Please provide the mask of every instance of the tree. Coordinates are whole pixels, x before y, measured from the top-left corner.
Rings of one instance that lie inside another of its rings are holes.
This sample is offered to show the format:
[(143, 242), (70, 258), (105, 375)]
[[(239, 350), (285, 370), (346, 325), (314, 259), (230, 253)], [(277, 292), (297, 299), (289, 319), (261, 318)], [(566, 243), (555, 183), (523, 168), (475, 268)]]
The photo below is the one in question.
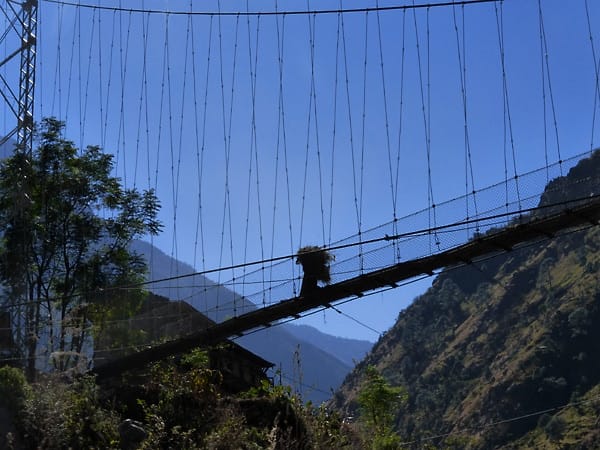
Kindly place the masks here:
[(99, 327), (105, 319), (123, 315), (141, 301), (142, 291), (138, 289), (116, 290), (118, 286), (130, 285), (141, 282), (147, 266), (141, 256), (129, 250), (129, 244), (133, 239), (160, 232), (161, 225), (157, 218), (159, 203), (152, 190), (123, 189), (119, 178), (112, 176), (113, 156), (105, 153), (97, 146), (89, 146), (81, 152), (61, 135), (65, 124), (53, 118), (43, 120), (36, 132), (36, 147), (30, 154), (19, 149), (0, 164), (0, 228), (3, 234), (0, 244), (0, 279), (4, 287), (3, 304), (11, 310), (16, 326), (17, 343), (25, 363), (27, 376), (33, 379), (39, 352), (60, 357), (53, 362), (55, 368), (63, 370), (77, 364), (85, 344), (92, 335), (91, 325)]
[(331, 279), (330, 272), (330, 263), (334, 260), (334, 256), (327, 251), (317, 246), (306, 246), (299, 249), (296, 256), (296, 263), (302, 265), (304, 275), (300, 295), (304, 296), (312, 293), (317, 289), (319, 281), (329, 283)]
[(405, 390), (401, 387), (392, 387), (378, 371), (374, 366), (368, 366), (366, 370), (366, 379), (360, 391), (357, 398), (360, 408), (360, 415), (361, 421), (366, 427), (372, 449), (387, 449), (398, 448), (400, 440), (397, 434), (393, 433), (393, 423), (399, 407), (406, 402), (407, 396)]

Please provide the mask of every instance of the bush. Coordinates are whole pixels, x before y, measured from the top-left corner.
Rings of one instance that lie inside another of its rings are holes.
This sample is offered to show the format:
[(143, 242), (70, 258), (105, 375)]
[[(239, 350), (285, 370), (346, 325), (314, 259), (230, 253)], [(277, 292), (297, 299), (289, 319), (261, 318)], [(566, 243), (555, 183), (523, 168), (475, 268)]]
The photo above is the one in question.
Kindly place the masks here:
[(29, 395), (30, 389), (22, 370), (13, 367), (5, 366), (0, 369), (0, 405), (8, 407), (15, 413), (20, 411), (24, 402)]
[(393, 431), (394, 420), (398, 413), (398, 409), (406, 402), (408, 397), (404, 388), (390, 386), (383, 376), (372, 365), (366, 368), (366, 379), (358, 394), (358, 400), (360, 407), (360, 421), (365, 425), (365, 442), (374, 450), (394, 449), (399, 447), (400, 439)]
[(349, 429), (344, 427), (343, 420), (336, 412), (328, 411), (324, 404), (317, 408), (307, 405), (302, 407), (300, 413), (309, 430), (309, 439), (313, 449), (341, 449), (350, 448), (350, 444), (351, 438)]
[(566, 427), (566, 421), (562, 417), (558, 416), (553, 416), (547, 423), (544, 428), (545, 432), (550, 438), (555, 440), (561, 437)]
[[(154, 449), (163, 448), (194, 448), (215, 425), (218, 421), (218, 413), (217, 408), (220, 395), (218, 388), (220, 381), (219, 373), (210, 369), (198, 367), (187, 370), (182, 370), (169, 361), (154, 364), (151, 369), (151, 376), (149, 382), (145, 386), (145, 396), (139, 402), (144, 412), (145, 422), (149, 436), (144, 443), (142, 448)], [(202, 353), (191, 353), (183, 362), (188, 366), (204, 366)]]
[(372, 445), (373, 450), (397, 450), (401, 448), (401, 443), (402, 441), (399, 435), (393, 434), (388, 434), (386, 435), (377, 435), (373, 438)]
[(257, 450), (267, 448), (270, 444), (267, 430), (261, 430), (249, 427), (241, 413), (232, 408), (222, 410), (220, 416), (220, 420), (205, 438), (203, 443), (205, 448), (211, 450), (236, 448), (251, 450)]
[[(205, 367), (207, 363), (204, 353), (197, 351), (183, 358), (180, 365), (174, 364), (172, 360), (154, 364), (139, 386), (113, 384), (101, 395), (93, 377), (82, 377), (69, 384), (56, 376), (44, 376), (41, 382), (29, 386), (20, 370), (9, 368), (0, 369), (0, 401), (14, 406), (20, 398), (18, 422), (24, 449), (119, 449), (123, 448), (156, 449), (220, 449), (241, 448), (251, 450), (264, 448), (294, 450), (306, 449), (329, 450), (354, 448), (351, 432), (338, 415), (330, 412), (323, 407), (315, 408), (293, 395), (288, 387), (272, 386), (268, 382), (247, 392), (242, 398), (224, 396), (219, 389), (220, 374)], [(139, 408), (138, 420), (143, 440), (119, 436), (119, 424), (125, 424), (117, 410), (131, 418), (133, 404)], [(378, 449), (392, 448), (382, 439)]]
[(588, 335), (588, 328), (591, 322), (588, 311), (584, 307), (579, 307), (569, 314), (568, 319), (568, 324), (571, 329), (571, 333), (572, 337), (583, 336)]
[(93, 378), (85, 377), (71, 384), (66, 384), (53, 377), (46, 381), (32, 386), (32, 395), (25, 401), (20, 425), (28, 448), (37, 449), (90, 448), (117, 449), (119, 440), (118, 431), (119, 417), (112, 411), (102, 408), (98, 399), (98, 392)]

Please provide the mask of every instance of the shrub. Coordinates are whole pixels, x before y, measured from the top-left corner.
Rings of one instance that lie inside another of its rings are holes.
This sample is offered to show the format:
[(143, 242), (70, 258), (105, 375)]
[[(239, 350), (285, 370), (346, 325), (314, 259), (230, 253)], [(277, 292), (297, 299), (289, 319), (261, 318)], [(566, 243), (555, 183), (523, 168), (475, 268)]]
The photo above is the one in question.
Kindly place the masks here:
[(85, 377), (67, 385), (54, 377), (50, 377), (46, 382), (37, 384), (32, 386), (32, 395), (25, 401), (20, 425), (28, 448), (60, 449), (67, 448), (100, 448), (105, 449), (118, 448), (118, 425), (120, 420), (116, 413), (101, 407), (98, 397), (98, 391), (93, 378)]
[(566, 421), (562, 417), (558, 416), (553, 416), (547, 423), (544, 427), (545, 432), (550, 438), (555, 440), (561, 437), (566, 427)]
[[(220, 395), (218, 388), (219, 382), (219, 373), (206, 368), (193, 368), (185, 371), (174, 365), (172, 361), (153, 364), (150, 380), (145, 386), (145, 400), (139, 400), (145, 415), (145, 422), (149, 435), (142, 448), (176, 448), (181, 449), (194, 448), (215, 425), (218, 419), (218, 413), (217, 408)], [(184, 364), (188, 366), (202, 366), (204, 359), (201, 352), (189, 354)]]
[(398, 413), (399, 407), (406, 403), (408, 397), (405, 390), (401, 387), (394, 387), (390, 386), (383, 376), (372, 366), (368, 366), (366, 372), (366, 380), (358, 394), (358, 400), (360, 407), (360, 420), (366, 427), (365, 440), (371, 448), (379, 450), (398, 448), (400, 440), (393, 430), (393, 425), (394, 419)]
[(24, 402), (29, 395), (30, 389), (22, 370), (9, 366), (0, 367), (0, 405), (10, 408), (13, 412), (17, 412), (21, 409)]
[(579, 307), (569, 314), (568, 319), (568, 324), (571, 329), (571, 333), (572, 337), (583, 336), (588, 335), (588, 328), (591, 322), (588, 311), (584, 307)]

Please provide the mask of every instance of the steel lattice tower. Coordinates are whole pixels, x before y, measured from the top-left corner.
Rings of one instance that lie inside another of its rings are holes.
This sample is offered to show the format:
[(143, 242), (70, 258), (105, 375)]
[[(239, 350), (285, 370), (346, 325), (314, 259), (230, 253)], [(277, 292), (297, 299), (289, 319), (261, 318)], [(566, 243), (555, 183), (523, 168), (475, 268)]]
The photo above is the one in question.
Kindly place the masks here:
[[(3, 0), (0, 4), (0, 18), (4, 17), (5, 29), (0, 36), (0, 43), (4, 50), (4, 56), (0, 61), (0, 95), (4, 103), (3, 117), (6, 122), (4, 126), (8, 128), (8, 122), (16, 124), (3, 137), (0, 132), (0, 145), (14, 140), (16, 134), (15, 155), (19, 153), (27, 157), (19, 159), (25, 169), (33, 150), (34, 116), (33, 112), (35, 84), (38, 0)], [(11, 319), (21, 323), (17, 326), (16, 339), (21, 349), (31, 345), (32, 340), (37, 334), (34, 323), (28, 320), (35, 315), (36, 305), (28, 296), (30, 289), (28, 276), (24, 271), (17, 287), (21, 301), (11, 312)], [(13, 205), (13, 218), (17, 224), (27, 215), (29, 202), (27, 194), (29, 181), (24, 170), (16, 188), (17, 196)], [(22, 363), (29, 373), (35, 373), (35, 359), (30, 358)], [(24, 262), (28, 259), (29, 246), (25, 243), (22, 249)], [(29, 233), (29, 229), (23, 228), (24, 243)]]
[(38, 0), (26, 0), (22, 2), (17, 2), (13, 0), (6, 0), (4, 5), (0, 6), (1, 12), (4, 16), (7, 24), (6, 28), (0, 38), (0, 43), (4, 43), (6, 48), (14, 48), (0, 62), (0, 68), (7, 66), (10, 71), (18, 55), (20, 56), (18, 78), (18, 93), (16, 93), (10, 78), (0, 75), (2, 88), (0, 92), (4, 101), (16, 119), (15, 127), (6, 134), (0, 138), (0, 144), (4, 143), (16, 134), (17, 150), (30, 153), (32, 149), (34, 119), (33, 115), (36, 63), (37, 26)]

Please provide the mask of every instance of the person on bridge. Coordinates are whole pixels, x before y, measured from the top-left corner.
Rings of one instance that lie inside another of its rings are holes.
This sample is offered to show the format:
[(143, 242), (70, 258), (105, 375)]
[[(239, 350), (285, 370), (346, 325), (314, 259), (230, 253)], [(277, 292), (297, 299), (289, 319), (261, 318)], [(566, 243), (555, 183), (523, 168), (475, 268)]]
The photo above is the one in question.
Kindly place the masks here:
[(313, 294), (319, 289), (318, 282), (328, 283), (331, 281), (330, 268), (330, 263), (335, 259), (333, 255), (323, 248), (316, 246), (306, 246), (299, 249), (296, 256), (296, 264), (301, 264), (303, 269), (304, 275), (300, 292), (300, 297), (305, 297)]

